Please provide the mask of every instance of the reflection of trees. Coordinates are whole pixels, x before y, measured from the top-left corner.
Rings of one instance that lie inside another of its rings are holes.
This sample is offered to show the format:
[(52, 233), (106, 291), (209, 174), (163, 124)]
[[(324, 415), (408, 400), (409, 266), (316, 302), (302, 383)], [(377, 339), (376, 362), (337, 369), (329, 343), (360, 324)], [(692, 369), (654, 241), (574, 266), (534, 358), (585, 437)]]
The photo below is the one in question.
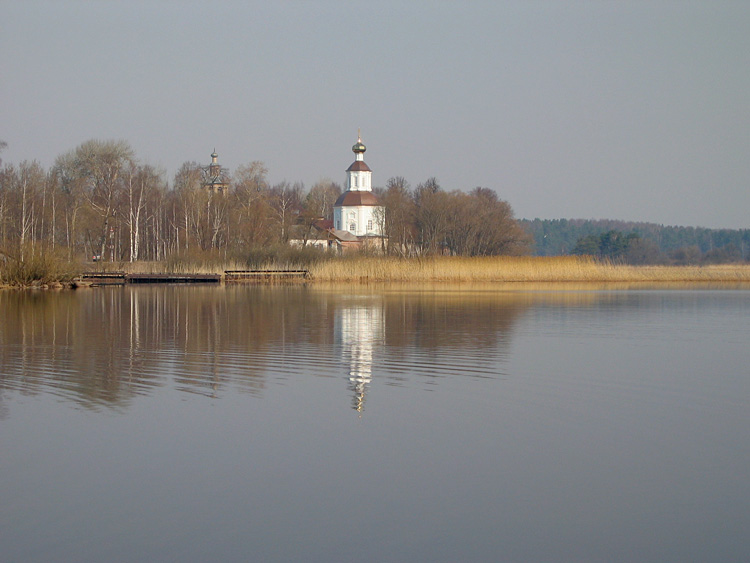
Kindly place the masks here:
[(0, 394), (7, 407), (8, 392), (55, 394), (91, 409), (101, 406), (124, 408), (138, 395), (152, 394), (156, 388), (170, 384), (180, 390), (213, 397), (230, 386), (245, 393), (262, 394), (269, 380), (290, 380), (300, 375), (327, 377), (345, 372), (358, 410), (362, 410), (366, 391), (373, 381), (399, 385), (410, 378), (425, 377), (434, 383), (448, 375), (494, 377), (508, 352), (513, 326), (530, 306), (557, 306), (563, 294), (585, 306), (605, 298), (592, 293), (546, 294), (450, 291), (414, 292), (338, 290), (298, 287), (240, 286), (212, 287), (186, 286), (124, 286), (68, 292), (0, 292)]
[(518, 294), (438, 292), (390, 294), (385, 303), (385, 353), (380, 355), (379, 376), (390, 385), (402, 385), (412, 380), (419, 380), (434, 385), (443, 377), (482, 377), (495, 378), (500, 376), (502, 367), (510, 350), (510, 342), (513, 326), (530, 304)]
[(334, 329), (353, 396), (353, 408), (361, 413), (364, 409), (365, 395), (373, 380), (391, 384), (399, 384), (418, 376), (426, 376), (432, 379), (453, 374), (496, 377), (499, 360), (507, 353), (513, 324), (530, 304), (518, 294), (440, 292), (408, 293), (365, 292), (339, 296), (335, 300), (335, 318)]
[(332, 331), (326, 317), (315, 308), (325, 304), (325, 300), (309, 300), (301, 288), (219, 288), (154, 286), (101, 288), (84, 291), (56, 293), (1, 292), (0, 299), (3, 321), (0, 325), (0, 388), (27, 393), (53, 392), (92, 409), (100, 405), (125, 407), (136, 395), (148, 393), (171, 377), (179, 389), (212, 396), (228, 382), (247, 392), (258, 393), (264, 389), (267, 370), (295, 353), (295, 343), (330, 344)]

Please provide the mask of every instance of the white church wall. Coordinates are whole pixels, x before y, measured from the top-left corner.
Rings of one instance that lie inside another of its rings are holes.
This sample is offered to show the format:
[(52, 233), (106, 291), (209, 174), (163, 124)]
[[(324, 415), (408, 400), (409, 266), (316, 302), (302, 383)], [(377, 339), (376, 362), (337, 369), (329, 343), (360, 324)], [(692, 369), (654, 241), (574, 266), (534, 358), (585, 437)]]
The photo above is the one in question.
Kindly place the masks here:
[[(380, 234), (379, 224), (376, 219), (376, 206), (349, 206), (345, 207), (339, 207), (334, 209), (334, 228), (348, 231), (357, 236), (363, 236), (369, 234)], [(352, 224), (354, 224), (354, 228), (352, 230)]]
[(363, 171), (352, 171), (348, 173), (347, 182), (347, 190), (352, 191), (371, 191), (371, 172)]

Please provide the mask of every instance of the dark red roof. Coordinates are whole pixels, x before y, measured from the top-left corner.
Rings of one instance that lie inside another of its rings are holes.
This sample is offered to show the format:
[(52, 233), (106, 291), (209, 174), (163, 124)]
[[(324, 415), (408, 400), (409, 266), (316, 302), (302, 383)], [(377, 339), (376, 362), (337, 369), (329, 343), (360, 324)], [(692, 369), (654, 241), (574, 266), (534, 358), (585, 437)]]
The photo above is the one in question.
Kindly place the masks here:
[(347, 170), (348, 171), (370, 171), (371, 173), (371, 169), (368, 166), (364, 161), (354, 161)]
[(377, 198), (371, 191), (346, 191), (338, 198), (334, 205), (335, 207), (346, 206), (375, 206), (380, 205)]
[(321, 219), (317, 219), (319, 220), (314, 221), (313, 226), (321, 230), (326, 230), (332, 228), (333, 228), (334, 225), (333, 220)]

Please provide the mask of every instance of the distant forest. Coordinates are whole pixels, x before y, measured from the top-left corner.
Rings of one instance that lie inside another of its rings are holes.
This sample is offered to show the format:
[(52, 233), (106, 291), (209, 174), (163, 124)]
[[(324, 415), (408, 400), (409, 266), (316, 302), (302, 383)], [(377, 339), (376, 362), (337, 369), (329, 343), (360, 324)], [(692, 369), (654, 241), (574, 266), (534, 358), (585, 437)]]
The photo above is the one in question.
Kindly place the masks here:
[(694, 227), (667, 226), (651, 223), (608, 220), (559, 219), (553, 220), (525, 219), (518, 222), (533, 236), (535, 243), (533, 253), (540, 256), (553, 256), (571, 254), (589, 254), (633, 264), (703, 264), (750, 261), (750, 229), (713, 229)]

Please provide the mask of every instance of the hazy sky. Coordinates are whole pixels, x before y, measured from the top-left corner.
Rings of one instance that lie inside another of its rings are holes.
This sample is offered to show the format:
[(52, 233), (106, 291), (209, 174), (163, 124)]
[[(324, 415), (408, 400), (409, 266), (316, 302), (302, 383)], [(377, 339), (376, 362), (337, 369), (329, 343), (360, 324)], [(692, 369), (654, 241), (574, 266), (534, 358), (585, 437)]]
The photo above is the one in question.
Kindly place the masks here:
[(9, 144), (0, 156), (4, 163), (35, 159), (48, 168), (58, 156), (90, 138), (128, 140), (140, 160), (163, 168), (169, 180), (184, 161), (208, 162), (214, 147), (229, 170), (258, 159), (267, 164), (270, 181), (303, 181), (307, 187), (326, 176), (342, 184), (359, 127), (376, 187), (392, 176), (403, 176), (414, 186), (434, 175), (446, 190), (490, 187), (511, 204), (519, 218), (604, 218), (711, 227), (750, 228), (750, 1), (488, 2), (340, 2), (32, 1), (0, 0), (0, 138)]

